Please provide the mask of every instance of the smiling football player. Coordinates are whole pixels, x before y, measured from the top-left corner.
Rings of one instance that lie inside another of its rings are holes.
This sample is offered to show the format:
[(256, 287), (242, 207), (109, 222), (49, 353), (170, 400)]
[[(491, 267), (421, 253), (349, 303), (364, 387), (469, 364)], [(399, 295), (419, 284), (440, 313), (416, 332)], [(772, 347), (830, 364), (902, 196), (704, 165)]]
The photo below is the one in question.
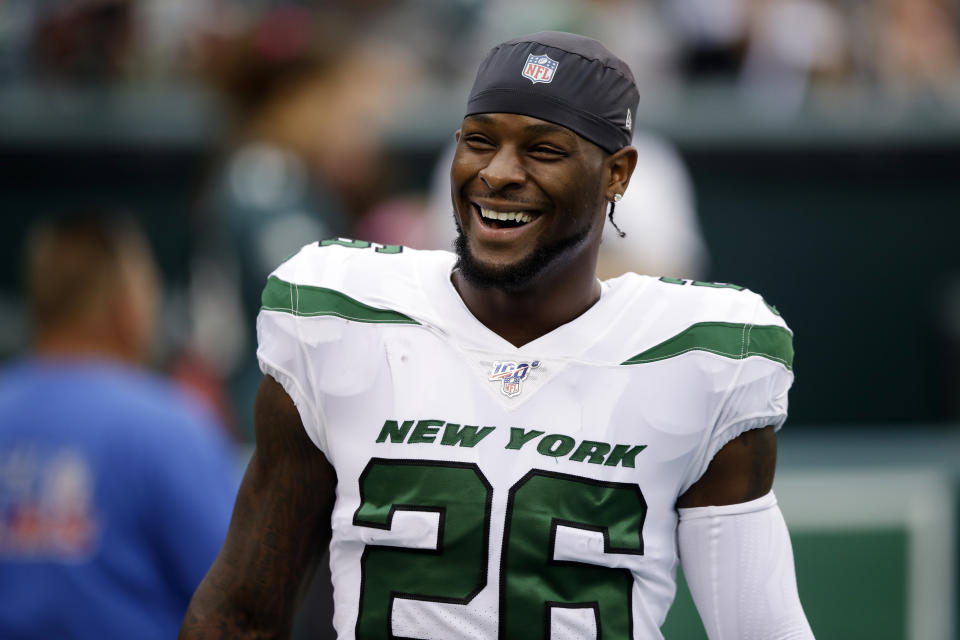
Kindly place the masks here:
[(601, 283), (595, 275), (603, 225), (629, 184), (638, 156), (630, 144), (639, 94), (628, 66), (596, 41), (566, 33), (546, 31), (495, 46), (481, 65), (468, 100), (450, 173), (457, 252), (421, 251), (340, 238), (309, 244), (270, 275), (258, 319), (259, 359), (264, 374), (255, 409), (257, 446), (240, 491), (227, 542), (190, 605), (181, 638), (280, 637), (289, 632), (298, 590), (314, 562), (328, 549), (335, 596), (334, 626), (339, 638), (500, 639), (655, 639), (675, 595), (679, 560), (710, 638), (801, 639), (813, 637), (798, 598), (789, 536), (772, 489), (776, 457), (776, 431), (784, 423), (792, 374), (792, 335), (777, 311), (756, 294), (734, 285), (628, 274)]

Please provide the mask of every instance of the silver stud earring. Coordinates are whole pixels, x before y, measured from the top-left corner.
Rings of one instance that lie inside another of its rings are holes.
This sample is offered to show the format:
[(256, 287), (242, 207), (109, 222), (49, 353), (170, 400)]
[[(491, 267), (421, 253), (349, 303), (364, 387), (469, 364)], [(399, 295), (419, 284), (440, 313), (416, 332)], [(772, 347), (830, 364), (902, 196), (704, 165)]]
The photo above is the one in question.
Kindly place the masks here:
[(622, 199), (622, 194), (618, 193), (614, 195), (613, 200), (614, 203), (619, 203)]

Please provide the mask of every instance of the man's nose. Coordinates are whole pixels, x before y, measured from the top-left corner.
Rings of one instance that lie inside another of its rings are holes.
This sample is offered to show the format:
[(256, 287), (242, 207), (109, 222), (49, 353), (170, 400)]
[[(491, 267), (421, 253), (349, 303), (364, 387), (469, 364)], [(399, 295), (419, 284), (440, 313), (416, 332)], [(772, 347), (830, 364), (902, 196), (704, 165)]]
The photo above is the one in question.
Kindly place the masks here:
[(489, 163), (479, 172), (479, 177), (490, 190), (499, 191), (514, 185), (522, 185), (526, 178), (526, 174), (520, 161), (517, 150), (512, 146), (506, 145), (500, 147), (490, 159)]

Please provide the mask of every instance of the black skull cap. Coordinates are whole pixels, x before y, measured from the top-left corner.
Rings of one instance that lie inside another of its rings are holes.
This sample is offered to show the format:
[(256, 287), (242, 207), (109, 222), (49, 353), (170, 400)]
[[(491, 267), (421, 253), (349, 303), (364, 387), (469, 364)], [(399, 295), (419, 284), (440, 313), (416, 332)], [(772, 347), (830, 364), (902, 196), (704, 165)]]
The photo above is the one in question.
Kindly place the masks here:
[(526, 115), (564, 126), (610, 153), (630, 144), (639, 94), (631, 71), (627, 64), (596, 40), (571, 33), (547, 31), (520, 37), (503, 43), (493, 48), (481, 63), (467, 103), (466, 116), (484, 113), (508, 113)]

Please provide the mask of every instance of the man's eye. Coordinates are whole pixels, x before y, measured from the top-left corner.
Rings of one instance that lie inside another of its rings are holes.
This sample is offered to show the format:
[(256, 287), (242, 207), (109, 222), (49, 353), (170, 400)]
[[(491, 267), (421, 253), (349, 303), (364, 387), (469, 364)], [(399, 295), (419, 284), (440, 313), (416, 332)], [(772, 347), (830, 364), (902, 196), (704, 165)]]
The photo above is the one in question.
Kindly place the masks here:
[(559, 158), (564, 157), (568, 154), (564, 151), (555, 147), (540, 145), (531, 149), (531, 153), (542, 158)]
[(464, 138), (465, 142), (470, 146), (476, 148), (493, 148), (493, 143), (489, 140), (484, 137), (477, 135), (469, 135)]

